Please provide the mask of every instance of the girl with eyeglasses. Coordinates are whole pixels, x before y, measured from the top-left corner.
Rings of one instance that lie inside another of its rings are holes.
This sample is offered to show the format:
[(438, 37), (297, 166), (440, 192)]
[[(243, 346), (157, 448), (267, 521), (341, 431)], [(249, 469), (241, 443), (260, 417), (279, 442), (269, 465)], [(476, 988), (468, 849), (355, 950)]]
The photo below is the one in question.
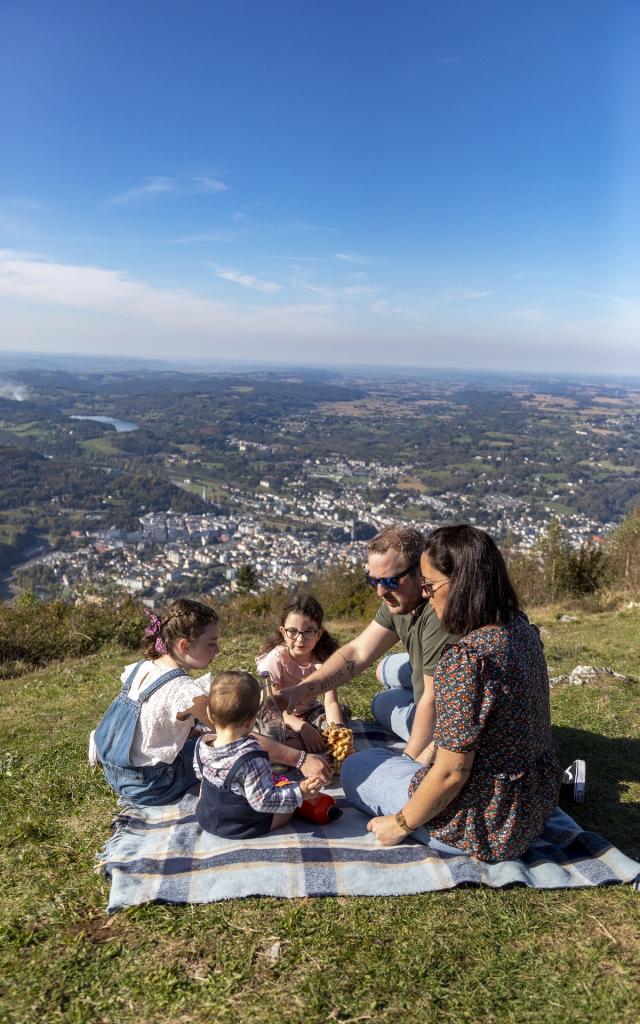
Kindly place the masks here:
[[(318, 669), (323, 662), (338, 649), (338, 643), (323, 627), (324, 611), (317, 599), (309, 594), (299, 594), (283, 607), (278, 631), (266, 641), (256, 661), (258, 673), (269, 673), (274, 690), (281, 691), (297, 685)], [(315, 696), (303, 698), (292, 710), (284, 712), (284, 736), (280, 725), (277, 734), (272, 737), (282, 743), (312, 753), (322, 753), (327, 747), (321, 731), (322, 724), (343, 724), (344, 715), (349, 713), (348, 708), (338, 702), (335, 689), (324, 694), (324, 706)]]

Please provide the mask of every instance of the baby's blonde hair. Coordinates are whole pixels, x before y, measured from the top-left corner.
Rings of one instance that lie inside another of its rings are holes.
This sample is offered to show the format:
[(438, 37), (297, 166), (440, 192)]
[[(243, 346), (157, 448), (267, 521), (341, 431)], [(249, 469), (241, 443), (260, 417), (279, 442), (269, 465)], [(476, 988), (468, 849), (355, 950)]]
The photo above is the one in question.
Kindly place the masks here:
[(258, 682), (250, 673), (240, 670), (229, 670), (215, 675), (212, 679), (209, 696), (209, 715), (215, 724), (223, 727), (240, 725), (256, 715), (260, 705), (261, 690)]

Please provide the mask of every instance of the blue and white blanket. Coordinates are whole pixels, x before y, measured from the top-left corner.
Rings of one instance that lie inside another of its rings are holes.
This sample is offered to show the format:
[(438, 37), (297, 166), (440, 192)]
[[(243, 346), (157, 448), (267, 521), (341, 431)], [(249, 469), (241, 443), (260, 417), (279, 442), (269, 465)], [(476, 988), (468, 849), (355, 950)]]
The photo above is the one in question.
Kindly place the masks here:
[[(537, 888), (574, 888), (618, 882), (640, 882), (640, 866), (598, 835), (584, 830), (558, 808), (541, 837), (520, 859), (494, 864), (483, 863), (467, 855), (438, 853), (411, 839), (391, 848), (382, 847), (366, 829), (367, 818), (346, 803), (341, 788), (328, 789), (344, 812), (338, 820), (322, 827), (295, 817), (289, 825), (262, 838), (243, 841), (220, 839), (202, 831), (193, 817), (197, 794), (188, 793), (176, 804), (150, 808), (126, 808), (115, 820), (114, 833), (98, 857), (111, 884), (109, 912), (152, 901), (172, 903), (202, 903), (253, 895), (284, 897), (383, 895), (403, 895), (456, 887), (464, 884), (485, 885), (498, 889), (515, 883)], [(372, 723), (354, 722), (356, 747), (388, 745), (389, 736)]]

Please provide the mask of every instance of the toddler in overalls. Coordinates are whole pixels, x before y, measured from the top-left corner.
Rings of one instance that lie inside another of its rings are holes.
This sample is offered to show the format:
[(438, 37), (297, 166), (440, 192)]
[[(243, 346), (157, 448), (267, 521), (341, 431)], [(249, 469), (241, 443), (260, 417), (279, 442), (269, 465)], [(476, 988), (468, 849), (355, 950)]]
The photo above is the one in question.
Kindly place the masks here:
[(120, 797), (133, 804), (152, 805), (175, 802), (198, 781), (193, 768), (193, 754), (197, 737), (192, 734), (197, 719), (207, 723), (208, 675), (192, 680), (186, 669), (205, 669), (218, 653), (219, 626), (217, 613), (213, 608), (200, 602), (180, 598), (171, 604), (162, 618), (152, 614), (145, 635), (145, 659), (126, 667), (122, 675), (122, 689), (110, 706), (90, 739), (90, 761), (102, 764), (106, 780)]
[(195, 771), (202, 780), (201, 794), (194, 814), (203, 830), (224, 838), (245, 839), (259, 837), (287, 823), (304, 799), (317, 792), (323, 783), (317, 774), (298, 783), (275, 786), (269, 759), (251, 733), (255, 725), (261, 698), (260, 685), (254, 677), (243, 671), (228, 671), (214, 677), (210, 687), (208, 714), (216, 729), (215, 737), (210, 733), (198, 739), (194, 761)]

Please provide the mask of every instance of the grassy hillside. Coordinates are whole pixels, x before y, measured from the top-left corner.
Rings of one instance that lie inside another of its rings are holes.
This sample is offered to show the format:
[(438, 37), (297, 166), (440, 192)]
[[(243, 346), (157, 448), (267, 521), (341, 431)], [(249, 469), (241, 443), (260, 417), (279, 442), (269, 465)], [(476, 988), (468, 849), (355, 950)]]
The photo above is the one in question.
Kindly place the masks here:
[[(117, 647), (88, 658), (57, 663), (38, 672), (2, 681), (0, 776), (3, 812), (1, 853), (2, 995), (0, 1021), (145, 1024), (258, 1020), (265, 1024), (301, 1021), (394, 1021), (409, 1018), (427, 1022), (636, 1022), (640, 990), (640, 896), (627, 887), (568, 892), (460, 890), (407, 897), (298, 900), (251, 899), (194, 907), (152, 905), (107, 917), (107, 884), (94, 870), (94, 855), (108, 835), (115, 802), (98, 772), (89, 770), (85, 758), (87, 734), (115, 693), (120, 667), (131, 655)], [(579, 616), (577, 622), (559, 623), (553, 609), (534, 617), (545, 629), (545, 646), (553, 675), (580, 664), (606, 665), (632, 678), (583, 687), (565, 687), (552, 694), (555, 731), (565, 764), (581, 755), (588, 761), (588, 800), (582, 808), (566, 807), (586, 827), (602, 832), (631, 856), (640, 859), (640, 686), (637, 679), (639, 609)], [(245, 638), (224, 640), (218, 667), (250, 666), (257, 644)], [(349, 689), (355, 712), (366, 717), (375, 682), (371, 670)], [(279, 960), (265, 955), (278, 939), (281, 943)], [(338, 623), (337, 632), (346, 638), (350, 627)]]

